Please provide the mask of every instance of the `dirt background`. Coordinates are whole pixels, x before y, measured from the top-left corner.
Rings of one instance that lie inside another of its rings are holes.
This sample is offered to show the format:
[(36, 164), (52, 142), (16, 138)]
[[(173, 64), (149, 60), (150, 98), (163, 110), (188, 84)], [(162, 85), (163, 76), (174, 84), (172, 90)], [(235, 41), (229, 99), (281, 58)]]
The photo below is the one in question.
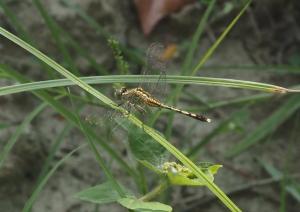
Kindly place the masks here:
[[(300, 5), (298, 1), (255, 1), (205, 66), (273, 65), (290, 64), (299, 66), (299, 48), (300, 38), (299, 17)], [(234, 145), (242, 135), (233, 131), (213, 139), (200, 154), (198, 160), (219, 163), (225, 165), (216, 178), (216, 183), (226, 192), (234, 192), (238, 186), (270, 177), (255, 159), (260, 158), (281, 169), (285, 166), (286, 158), (289, 154), (293, 173), (300, 173), (299, 158), (300, 147), (297, 141), (289, 139), (296, 118), (291, 118), (274, 133), (271, 140), (261, 143), (248, 151), (232, 159), (225, 158), (223, 153)], [(47, 108), (30, 125), (22, 135), (0, 172), (0, 211), (20, 211), (34, 188), (36, 178), (48, 153), (50, 146), (66, 123), (57, 117), (56, 112)], [(188, 42), (206, 7), (198, 3), (189, 5), (161, 21), (149, 37), (145, 37), (141, 31), (135, 8), (132, 1), (106, 0), (73, 0), (72, 3), (77, 4), (102, 25), (104, 29), (129, 46), (144, 49), (152, 42), (157, 41), (164, 43), (177, 43)], [(47, 211), (95, 211), (95, 205), (74, 199), (73, 194), (92, 185), (96, 185), (104, 180), (104, 174), (99, 168), (91, 151), (86, 147), (65, 162), (49, 181), (34, 205), (32, 212)], [(43, 0), (42, 2), (51, 16), (67, 31), (101, 64), (113, 71), (115, 66), (111, 52), (105, 40), (99, 36), (72, 10), (62, 6), (58, 0)], [(52, 39), (49, 31), (39, 13), (29, 0), (18, 1), (4, 0), (22, 22), (23, 27), (28, 30), (39, 48), (49, 56), (59, 61), (61, 57)], [(211, 131), (236, 108), (222, 108), (207, 114), (215, 120), (209, 125), (199, 124), (177, 115), (173, 125), (172, 143), (180, 149), (188, 149)], [(18, 125), (33, 109), (40, 102), (29, 93), (20, 94), (0, 97), (1, 111), (0, 118), (2, 123), (8, 123), (10, 127), (0, 131), (1, 148), (15, 131)], [(245, 211), (278, 211), (280, 204), (280, 185), (276, 183), (263, 186), (251, 186), (233, 194), (232, 199)], [(214, 70), (204, 68), (198, 75), (239, 79), (270, 83), (288, 87), (299, 84), (300, 77), (296, 74), (280, 74), (264, 69), (258, 70), (254, 68), (238, 70), (234, 68)], [(227, 211), (216, 199), (212, 198), (208, 190), (201, 188), (177, 188), (172, 189), (171, 203), (175, 211)], [(5, 39), (0, 37), (0, 62), (11, 65), (14, 69), (35, 80), (47, 79), (45, 73), (39, 68), (39, 64), (28, 54)], [(225, 100), (257, 93), (248, 90), (226, 89), (219, 87), (192, 86), (186, 89), (200, 96), (203, 101)], [(197, 54), (199, 58), (212, 43), (239, 10), (238, 6), (227, 14), (216, 18), (208, 24)], [(251, 130), (273, 111), (285, 98), (274, 97), (261, 104), (251, 107), (251, 113), (245, 128)], [(65, 138), (62, 146), (55, 156), (56, 161), (63, 157), (66, 153), (85, 142), (83, 137), (76, 129), (72, 129)], [(86, 62), (73, 52), (72, 56), (83, 75), (97, 75)], [(129, 186), (133, 184), (110, 158), (106, 158), (116, 177)], [(288, 195), (287, 200), (287, 211), (299, 211), (300, 203)], [(182, 63), (183, 54), (181, 50), (170, 65), (173, 75)], [(122, 152), (127, 148), (126, 139), (115, 136), (113, 142)], [(97, 211), (126, 211), (118, 206), (114, 204), (100, 207)], [(12, 32), (15, 31), (0, 11), (0, 25)], [(192, 127), (189, 143), (181, 143)], [(13, 84), (13, 82), (1, 79), (1, 86)], [(224, 6), (225, 1), (217, 4), (220, 11)], [(183, 107), (189, 104), (183, 99), (179, 104)], [(124, 160), (132, 160), (124, 156)]]

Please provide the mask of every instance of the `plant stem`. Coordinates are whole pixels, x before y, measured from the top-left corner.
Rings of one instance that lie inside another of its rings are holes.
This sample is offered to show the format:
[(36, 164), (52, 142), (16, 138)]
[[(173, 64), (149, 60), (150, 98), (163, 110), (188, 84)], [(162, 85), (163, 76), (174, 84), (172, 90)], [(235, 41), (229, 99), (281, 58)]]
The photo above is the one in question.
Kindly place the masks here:
[(168, 186), (168, 182), (166, 181), (165, 181), (161, 183), (156, 187), (145, 195), (138, 200), (147, 201), (148, 201), (153, 199), (164, 191)]

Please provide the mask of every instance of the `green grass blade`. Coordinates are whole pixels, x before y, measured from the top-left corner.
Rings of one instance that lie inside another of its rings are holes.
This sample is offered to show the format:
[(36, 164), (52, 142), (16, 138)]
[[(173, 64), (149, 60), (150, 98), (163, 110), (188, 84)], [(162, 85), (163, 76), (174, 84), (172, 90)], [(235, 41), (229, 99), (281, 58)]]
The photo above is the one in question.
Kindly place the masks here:
[[(279, 93), (296, 92), (294, 91), (300, 92), (300, 90), (294, 90), (298, 87), (294, 87), (293, 90), (275, 85), (270, 84), (239, 80), (219, 78), (198, 77), (186, 76), (182, 76), (168, 75), (166, 79), (166, 83), (177, 84), (204, 85), (211, 86), (219, 86), (231, 88), (239, 88), (255, 90), (266, 92)], [(23, 84), (20, 84), (2, 87), (0, 89), (0, 96), (28, 91), (32, 91), (42, 89), (59, 87), (66, 86), (75, 85), (75, 83), (67, 79), (60, 79), (56, 80), (52, 80), (35, 82)], [(141, 80), (140, 75), (108, 75), (106, 76), (100, 76), (80, 77), (79, 79), (84, 82), (88, 84), (99, 84), (122, 83), (139, 83)], [(154, 75), (148, 75), (147, 77), (149, 82), (155, 83), (159, 77)], [(0, 72), (7, 67), (3, 65), (0, 65)]]
[[(195, 75), (197, 71), (201, 68), (211, 55), (213, 54), (217, 47), (218, 47), (225, 37), (243, 14), (246, 10), (251, 2), (251, 0), (244, 6), (244, 7), (240, 12), (231, 22), (226, 28), (225, 30), (220, 36), (215, 43), (211, 46), (200, 60), (198, 64), (195, 67), (190, 73), (190, 75)], [(170, 99), (173, 99), (173, 103), (176, 104), (176, 102), (183, 88), (183, 84), (179, 86), (178, 85), (170, 97)], [(186, 61), (187, 65), (186, 66), (187, 68), (191, 68), (187, 66), (188, 64), (189, 66), (188, 62), (189, 58), (186, 59)], [(207, 12), (208, 14), (212, 8), (208, 7)], [(212, 0), (210, 6), (214, 6)], [(194, 35), (194, 39), (197, 40), (197, 36), (195, 36)], [(201, 20), (203, 20), (204, 24), (206, 20), (205, 19), (205, 18)], [(191, 53), (190, 53), (192, 56), (192, 51), (194, 50), (190, 49)], [(198, 32), (196, 32), (196, 35), (197, 35)]]
[[(36, 190), (37, 188), (45, 177), (50, 169), (51, 165), (52, 161), (53, 162), (55, 154), (58, 150), (62, 142), (61, 142), (64, 137), (66, 133), (68, 133), (71, 128), (69, 125), (67, 125), (58, 136), (55, 140), (52, 146), (51, 147), (48, 155), (40, 173), (36, 181), (37, 182), (35, 188), (32, 190)], [(31, 210), (31, 206), (30, 209), (28, 210)]]
[(68, 51), (67, 46), (64, 45), (63, 39), (60, 39), (61, 36), (67, 40), (71, 47), (72, 47), (76, 50), (78, 54), (85, 58), (95, 70), (97, 70), (99, 74), (107, 74), (108, 72), (104, 67), (97, 63), (97, 62), (85, 49), (80, 46), (78, 42), (77, 42), (62, 28), (58, 25), (55, 21), (47, 12), (44, 8), (40, 1), (41, 0), (33, 0), (37, 8), (38, 8), (48, 27), (52, 33), (53, 37), (62, 53), (63, 53), (65, 60), (71, 69), (72, 70), (78, 75), (79, 72), (75, 65), (73, 60)]
[(230, 115), (230, 117), (222, 121), (218, 126), (202, 139), (201, 140), (198, 144), (191, 148), (187, 155), (190, 157), (188, 158), (196, 158), (196, 157), (199, 152), (203, 147), (205, 145), (208, 143), (215, 137), (221, 133), (227, 130), (229, 127), (228, 125), (233, 122), (234, 122), (235, 119), (240, 118), (245, 114), (245, 109), (241, 109), (241, 110), (234, 113)]
[[(261, 102), (264, 100), (273, 96), (273, 94), (267, 93), (263, 93), (261, 94), (257, 94), (244, 97), (236, 98), (229, 100), (218, 101), (214, 102), (208, 103), (209, 107), (204, 108), (201, 110), (205, 111), (212, 110), (216, 108), (230, 106), (235, 106), (250, 103), (254, 103)], [(192, 109), (191, 109), (191, 111), (197, 111)]]
[(4, 0), (0, 0), (0, 6), (3, 10), (3, 14), (4, 12), (6, 19), (7, 17), (9, 21), (14, 28), (21, 37), (28, 42), (31, 40), (29, 36), (25, 30), (24, 30), (22, 26), (19, 22), (17, 17), (16, 16), (6, 5), (3, 1)]
[(182, 72), (181, 70), (181, 75), (186, 75), (186, 73), (190, 70), (191, 70), (193, 60), (196, 50), (196, 48), (199, 42), (201, 35), (202, 35), (209, 16), (211, 13), (214, 7), (216, 0), (212, 0), (209, 4), (197, 28), (195, 33), (194, 34), (191, 42), (189, 46), (188, 52), (183, 63)]
[[(78, 53), (79, 54), (86, 59), (95, 70), (97, 70), (99, 74), (102, 73), (107, 73), (107, 71), (104, 67), (97, 63), (97, 62), (94, 58), (89, 55), (87, 51), (78, 44), (69, 34), (56, 24), (56, 29), (60, 31), (59, 32), (58, 34), (62, 34), (66, 39), (72, 48), (74, 48)], [(2, 0), (0, 0), (0, 6), (3, 10), (5, 15), (9, 20), (18, 33), (23, 39), (32, 44), (33, 42), (29, 35), (23, 28), (18, 19), (14, 14), (6, 5)], [(47, 66), (42, 63), (45, 66), (48, 70), (48, 66)]]
[(26, 202), (24, 207), (22, 211), (25, 212), (29, 212), (34, 202), (37, 198), (44, 187), (50, 178), (61, 165), (73, 154), (78, 151), (87, 145), (83, 144), (72, 151), (65, 156), (59, 161), (58, 161), (55, 165), (47, 174), (38, 185), (30, 197)]
[(42, 169), (37, 180), (36, 180), (38, 185), (41, 181), (46, 175), (49, 170), (54, 159), (54, 157), (59, 148), (62, 143), (63, 138), (68, 134), (72, 127), (70, 125), (66, 125), (62, 130), (54, 141), (51, 147), (46, 160), (45, 161)]
[(68, 51), (68, 50), (62, 41), (59, 29), (56, 23), (55, 22), (47, 12), (39, 0), (32, 0), (33, 3), (36, 7), (40, 13), (44, 20), (51, 33), (53, 38), (56, 43), (56, 44), (63, 56), (65, 62), (72, 71), (78, 75), (80, 74), (74, 63), (74, 62)]
[(291, 96), (281, 107), (270, 116), (266, 119), (258, 126), (257, 126), (255, 130), (250, 133), (249, 133), (247, 137), (243, 139), (237, 144), (231, 150), (226, 153), (226, 156), (231, 157), (235, 156), (246, 150), (263, 139), (266, 136), (271, 133), (277, 128), (294, 113), (294, 112), (298, 110), (300, 106), (300, 97), (298, 96)]
[[(142, 123), (141, 121), (131, 114), (127, 116), (128, 120), (138, 127), (145, 130), (152, 138), (158, 142), (163, 146), (180, 161), (196, 175), (199, 178), (205, 182), (207, 187), (227, 206), (230, 210), (235, 211), (241, 211), (229, 198), (216, 184), (209, 180), (205, 174), (190, 160), (152, 128)], [(93, 88), (71, 73), (54, 61), (52, 60), (44, 54), (23, 41), (19, 38), (0, 27), (0, 33), (5, 37), (26, 50), (50, 66), (55, 70), (67, 78), (75, 83), (83, 89), (96, 97), (101, 101), (113, 108), (127, 114), (125, 110), (119, 107), (111, 100)]]
[[(182, 65), (181, 75), (190, 75), (189, 70), (191, 70), (193, 59), (197, 45), (202, 34), (209, 16), (211, 13), (215, 4), (215, 0), (211, 1), (199, 23), (195, 33), (194, 34), (191, 42), (188, 49), (188, 52), (184, 60), (183, 67)], [(176, 87), (172, 92), (170, 96), (169, 100), (172, 100), (172, 104), (175, 106), (181, 92), (184, 86), (185, 85), (176, 85)], [(171, 136), (172, 129), (174, 116), (173, 112), (168, 118), (168, 125), (166, 131), (167, 138)], [(154, 123), (154, 121), (158, 118), (162, 111), (158, 111), (153, 117), (151, 122)]]
[(97, 62), (95, 58), (90, 55), (87, 50), (80, 46), (78, 42), (74, 39), (64, 30), (60, 27), (58, 25), (61, 34), (66, 38), (66, 43), (72, 47), (75, 51), (89, 62), (90, 66), (94, 68), (98, 73), (99, 75), (108, 74), (108, 70), (103, 66)]
[(244, 13), (250, 4), (251, 2), (251, 0), (249, 0), (245, 5), (240, 12), (231, 22), (226, 28), (224, 31), (211, 47), (208, 50), (203, 57), (204, 58), (201, 58), (199, 62), (193, 70), (192, 73), (192, 75), (195, 75), (196, 73), (204, 64), (214, 52), (216, 49), (221, 43), (233, 27), (241, 17)]
[(25, 118), (22, 122), (17, 128), (13, 135), (12, 136), (7, 142), (3, 149), (3, 150), (0, 155), (0, 168), (1, 168), (5, 159), (8, 155), (13, 147), (16, 143), (24, 130), (37, 115), (45, 109), (47, 105), (46, 103), (43, 103), (36, 108), (30, 113)]
[[(67, 7), (73, 10), (89, 25), (94, 29), (95, 29), (96, 33), (97, 33), (106, 41), (109, 39), (114, 37), (106, 31), (103, 28), (99, 23), (77, 5), (72, 4), (71, 1), (67, 0), (61, 0), (62, 3)], [(120, 48), (128, 58), (135, 62), (136, 64), (140, 64), (143, 65), (144, 63), (144, 61), (142, 57), (135, 51), (129, 49), (124, 46), (125, 45), (120, 44)]]
[[(125, 192), (119, 184), (115, 179), (107, 166), (106, 167), (105, 160), (101, 156), (99, 152), (94, 144), (93, 138), (87, 133), (88, 131), (89, 130), (85, 129), (85, 125), (82, 122), (77, 112), (74, 112), (77, 120), (78, 125), (80, 126), (81, 130), (87, 139), (87, 141), (90, 147), (94, 153), (98, 162), (98, 163), (104, 172), (105, 175), (110, 182), (112, 186), (112, 190), (113, 189), (118, 192), (118, 193), (121, 197), (125, 197)], [(74, 105), (71, 94), (70, 96), (70, 99), (72, 107), (73, 109), (74, 107)], [(69, 88), (68, 87), (68, 91), (69, 95), (71, 93)]]
[[(15, 14), (14, 13), (14, 12), (9, 9), (3, 1), (4, 0), (0, 0), (0, 7), (2, 8), (6, 18), (10, 21), (11, 25), (15, 28), (17, 32), (20, 36), (22, 38), (27, 42), (34, 46), (37, 46), (34, 41), (30, 36), (25, 30)], [(47, 73), (50, 77), (54, 78), (54, 73), (50, 70), (49, 66), (45, 65), (44, 63), (39, 60), (38, 60), (43, 68), (47, 71)]]
[(281, 75), (290, 74), (299, 75), (300, 73), (300, 68), (299, 66), (285, 65), (252, 65), (248, 64), (250, 65), (244, 64), (246, 65), (225, 65), (219, 66), (215, 65), (211, 65), (203, 67), (202, 66), (202, 70), (216, 72), (229, 70), (241, 72), (247, 71), (247, 73), (250, 72), (261, 72), (276, 73), (277, 75)]
[[(264, 168), (272, 177), (272, 178), (276, 180), (279, 179), (283, 179), (288, 176), (284, 176), (284, 173), (283, 173), (270, 164), (267, 163), (267, 162), (260, 160), (259, 161), (260, 163)], [(284, 189), (288, 192), (289, 192), (291, 196), (293, 196), (299, 203), (300, 201), (300, 190), (297, 190), (297, 188), (293, 187), (294, 182), (287, 183), (289, 184), (284, 185)]]

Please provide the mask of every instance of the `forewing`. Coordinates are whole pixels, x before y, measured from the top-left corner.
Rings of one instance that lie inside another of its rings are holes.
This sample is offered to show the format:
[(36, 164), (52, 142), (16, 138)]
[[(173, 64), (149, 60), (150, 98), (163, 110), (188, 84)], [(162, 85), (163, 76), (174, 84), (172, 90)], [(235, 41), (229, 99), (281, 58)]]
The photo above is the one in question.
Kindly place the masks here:
[[(147, 50), (146, 55), (146, 63), (142, 73), (144, 79), (140, 85), (140, 87), (144, 88), (147, 92), (151, 93), (151, 94), (161, 98), (164, 97), (165, 92), (166, 88), (166, 61), (163, 59), (164, 47), (161, 43), (152, 43)], [(158, 75), (159, 79), (155, 83), (151, 83), (147, 77), (147, 75)]]

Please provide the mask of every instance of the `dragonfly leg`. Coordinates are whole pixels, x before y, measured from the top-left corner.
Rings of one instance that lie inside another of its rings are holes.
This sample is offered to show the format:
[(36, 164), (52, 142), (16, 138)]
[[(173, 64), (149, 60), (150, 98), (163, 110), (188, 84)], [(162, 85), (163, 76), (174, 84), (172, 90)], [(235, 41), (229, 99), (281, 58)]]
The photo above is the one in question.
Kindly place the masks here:
[(141, 106), (137, 104), (133, 104), (134, 108), (139, 112), (142, 114), (145, 114), (146, 112), (146, 110)]
[(121, 102), (116, 105), (119, 107), (125, 104), (127, 102), (123, 101), (125, 102)]
[(128, 117), (131, 113), (131, 111), (133, 107), (132, 102), (131, 104), (129, 101), (125, 102), (128, 106), (129, 107), (126, 107), (127, 111), (128, 112), (124, 115)]

